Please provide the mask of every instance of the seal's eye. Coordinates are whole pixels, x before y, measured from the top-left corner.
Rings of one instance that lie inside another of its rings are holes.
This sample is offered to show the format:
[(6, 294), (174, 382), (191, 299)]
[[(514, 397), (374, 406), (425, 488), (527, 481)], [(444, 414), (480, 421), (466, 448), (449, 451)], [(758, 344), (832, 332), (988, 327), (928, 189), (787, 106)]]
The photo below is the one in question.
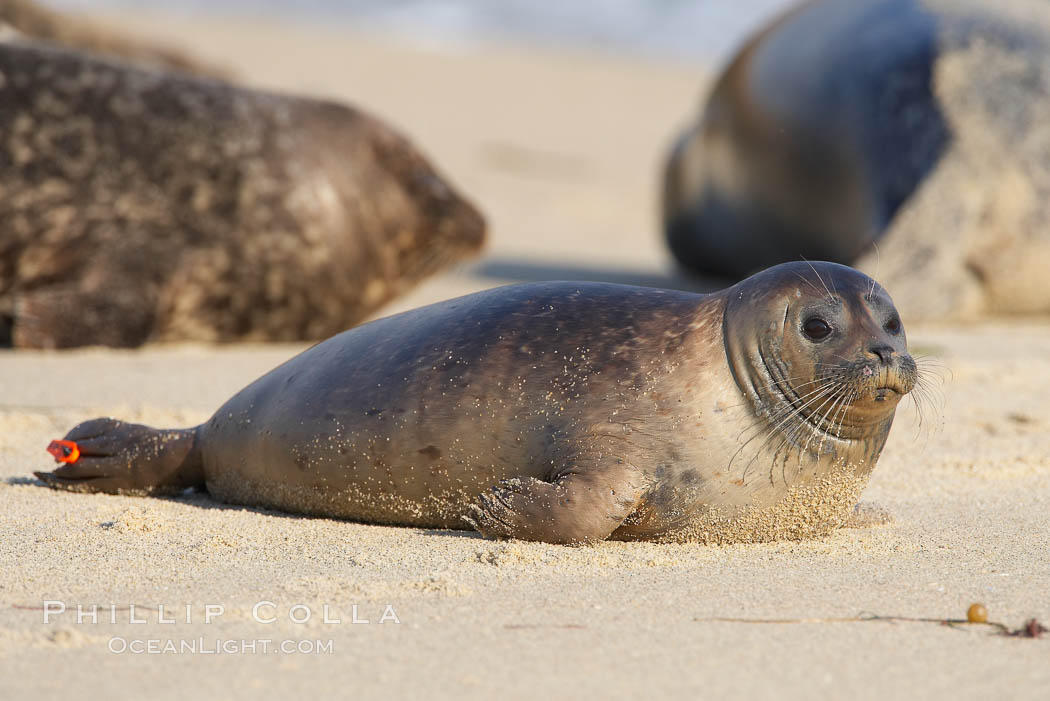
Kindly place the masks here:
[(895, 316), (890, 319), (883, 327), (891, 334), (896, 335), (900, 332), (901, 328), (901, 323), (899, 318)]
[(804, 322), (802, 326), (803, 333), (812, 340), (821, 340), (825, 338), (831, 333), (832, 329), (830, 325), (823, 319), (819, 317), (811, 317)]

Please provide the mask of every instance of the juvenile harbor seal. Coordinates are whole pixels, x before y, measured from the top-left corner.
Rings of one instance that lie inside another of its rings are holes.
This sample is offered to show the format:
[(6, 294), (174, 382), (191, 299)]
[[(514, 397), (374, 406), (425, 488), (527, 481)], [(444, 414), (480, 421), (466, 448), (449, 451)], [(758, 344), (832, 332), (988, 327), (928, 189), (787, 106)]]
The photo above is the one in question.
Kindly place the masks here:
[(317, 516), (430, 528), (477, 528), (483, 535), (572, 544), (604, 539), (739, 542), (816, 536), (844, 523), (884, 446), (898, 402), (920, 381), (899, 317), (888, 294), (869, 277), (840, 265), (792, 263), (774, 267), (721, 292), (707, 295), (600, 283), (532, 283), (494, 289), (370, 322), (314, 346), (246, 387), (199, 427), (167, 431), (105, 418), (79, 424), (65, 437), (80, 454), (78, 461), (36, 475), (51, 487), (74, 491), (153, 494), (204, 486), (217, 500)]
[(358, 323), (421, 279), (479, 250), (486, 227), (479, 213), (458, 195), (404, 137), (358, 110), (335, 103), (237, 88), (226, 83), (171, 73), (147, 71), (44, 45), (0, 41), (0, 319), (0, 343), (17, 347), (135, 346), (148, 341), (318, 340)]
[(991, 313), (1050, 313), (1050, 163), (1046, 125), (1050, 116), (1050, 5), (1033, 0), (984, 3), (967, 0), (817, 0), (797, 5), (747, 41), (713, 86), (700, 120), (680, 137), (668, 162), (664, 182), (664, 232), (674, 256), (687, 270), (737, 278), (772, 264), (806, 257), (857, 265), (890, 287), (905, 318), (970, 318)]

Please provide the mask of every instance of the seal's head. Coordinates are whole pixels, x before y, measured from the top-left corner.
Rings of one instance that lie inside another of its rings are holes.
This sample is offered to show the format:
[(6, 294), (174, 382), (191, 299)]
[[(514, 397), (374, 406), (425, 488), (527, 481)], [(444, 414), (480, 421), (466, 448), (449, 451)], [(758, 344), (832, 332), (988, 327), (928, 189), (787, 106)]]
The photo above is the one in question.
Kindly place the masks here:
[(737, 384), (754, 405), (758, 415), (768, 417), (776, 430), (797, 444), (809, 443), (809, 435), (822, 435), (817, 452), (838, 441), (876, 441), (880, 450), (900, 399), (914, 388), (918, 377), (916, 364), (908, 352), (904, 327), (890, 296), (874, 280), (851, 268), (827, 262), (798, 262), (779, 265), (752, 276), (729, 289), (724, 323), (727, 353)]

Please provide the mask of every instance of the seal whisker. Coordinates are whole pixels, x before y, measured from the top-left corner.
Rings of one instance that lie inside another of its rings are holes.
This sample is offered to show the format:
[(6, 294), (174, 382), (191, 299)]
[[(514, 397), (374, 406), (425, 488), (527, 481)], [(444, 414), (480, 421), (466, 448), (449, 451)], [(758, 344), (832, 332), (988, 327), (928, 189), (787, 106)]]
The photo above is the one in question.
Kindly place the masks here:
[[(788, 483), (786, 475), (786, 466), (787, 460), (785, 455), (785, 459), (781, 462), (781, 476), (782, 480), (787, 487)], [(783, 445), (787, 445), (787, 439), (785, 438)], [(778, 447), (777, 452), (778, 455), (781, 448)]]
[(912, 393), (912, 402), (917, 414), (918, 420), (915, 432), (915, 438), (919, 438), (922, 433), (925, 418), (924, 413), (924, 402), (921, 388), (916, 387)]
[[(827, 378), (819, 378), (814, 380), (808, 381), (795, 386), (796, 389), (803, 388), (827, 381)], [(746, 400), (735, 404), (724, 405), (724, 408), (738, 408), (744, 406), (754, 406), (755, 402), (751, 399)], [(767, 390), (772, 388), (778, 386), (779, 380), (775, 380), (766, 384), (753, 386), (755, 390)], [(750, 429), (749, 427), (742, 430), (738, 436), (737, 439)], [(777, 409), (778, 413), (784, 411), (783, 409)], [(790, 379), (801, 379), (799, 378), (787, 378)]]
[[(802, 260), (806, 262), (814, 273), (824, 288), (830, 301), (834, 301), (834, 297), (827, 284), (811, 262), (803, 256), (801, 256)], [(832, 278), (832, 283), (834, 286), (834, 281)]]
[(832, 415), (831, 411), (825, 416), (826, 424), (817, 449), (817, 455), (820, 455), (824, 444), (833, 432), (832, 430), (838, 423), (838, 429), (834, 431), (834, 435), (838, 436), (842, 426), (838, 418), (847, 407), (856, 395), (856, 391), (853, 390), (840, 397), (839, 409), (831, 408), (835, 413), (833, 417), (828, 422), (827, 419)]
[[(798, 445), (802, 433), (805, 429), (807, 425), (806, 421), (799, 419), (787, 432), (781, 447), (788, 445)], [(788, 456), (785, 455), (781, 470), (782, 478), (786, 487), (788, 484), (785, 471)], [(802, 452), (800, 449), (799, 454), (801, 463)], [(825, 403), (822, 401), (817, 410)], [(799, 470), (795, 472), (798, 474)]]
[(913, 356), (913, 360), (915, 364), (917, 372), (919, 376), (937, 380), (939, 384), (943, 385), (948, 381), (954, 379), (954, 374), (950, 367), (944, 364), (940, 359), (933, 356)]
[[(802, 433), (808, 424), (803, 420), (799, 420), (788, 432), (784, 441), (785, 444), (792, 444), (797, 446)], [(785, 472), (787, 461), (789, 456), (785, 455), (781, 472), (785, 487), (789, 485)], [(804, 452), (800, 449), (798, 452), (799, 458), (798, 468), (796, 470), (796, 476), (801, 473), (801, 469)], [(819, 412), (819, 406), (823, 406), (823, 403), (817, 407)]]
[[(780, 454), (783, 449), (789, 445), (789, 436), (784, 436), (774, 451), (771, 461), (769, 473), (770, 485), (775, 487), (774, 473), (778, 460), (782, 460)], [(784, 465), (786, 465), (787, 455), (785, 455), (781, 463), (781, 474), (782, 480), (786, 486), (788, 485), (786, 477), (784, 473)]]
[[(745, 467), (742, 479), (746, 482), (746, 477), (753, 463), (772, 439), (780, 428), (790, 420), (795, 419), (800, 422), (796, 426), (805, 425), (803, 410), (810, 405), (824, 398), (825, 390), (833, 389), (830, 385), (819, 390), (822, 394), (812, 398), (804, 404), (798, 407), (788, 404), (785, 416), (773, 426), (767, 426), (765, 432), (765, 439), (756, 449), (755, 454)], [(763, 434), (759, 432), (738, 449), (730, 461), (730, 467), (736, 456), (753, 440)], [(823, 406), (822, 402), (819, 406)]]
[(820, 289), (810, 280), (797, 271), (795, 274), (798, 278), (806, 283), (812, 287), (818, 294), (822, 294)]
[[(942, 408), (945, 402), (945, 397), (939, 385), (944, 385), (944, 377), (929, 372), (926, 368), (918, 367), (916, 377), (915, 386), (913, 391), (917, 392), (916, 399), (918, 400), (925, 399), (934, 413), (938, 414), (942, 413)], [(936, 378), (937, 384), (933, 383)]]
[[(835, 408), (845, 397), (845, 392), (839, 392), (831, 405), (821, 418), (817, 424), (818, 433), (822, 426), (826, 426), (827, 419)], [(821, 453), (824, 440), (827, 436), (827, 430), (825, 429), (817, 449), (816, 454), (818, 460)], [(809, 441), (817, 434), (814, 433), (807, 442), (805, 448), (808, 450)]]
[[(797, 442), (801, 441), (803, 431), (810, 426), (810, 432), (805, 442), (799, 445), (798, 458), (798, 467), (797, 472), (801, 473), (803, 463), (808, 451), (808, 446), (814, 434), (815, 425), (812, 419), (809, 421), (800, 421), (793, 435), (793, 439)], [(839, 386), (836, 381), (828, 393), (823, 397), (821, 402), (813, 408), (811, 415), (816, 416), (827, 407), (829, 403), (833, 403), (839, 390)]]
[[(768, 415), (766, 423), (773, 423), (795, 411), (795, 405), (790, 402)], [(757, 417), (752, 425), (742, 430), (736, 439), (739, 440), (743, 437), (743, 434), (755, 427), (763, 424), (761, 417)], [(812, 390), (799, 397), (796, 402), (804, 400), (820, 392), (823, 388), (823, 386)], [(774, 386), (777, 383), (772, 383), (770, 387)]]
[(870, 289), (867, 298), (869, 302), (874, 300), (874, 292), (876, 285), (876, 279), (878, 279), (881, 262), (881, 253), (876, 241), (872, 240), (871, 243), (876, 253), (876, 266), (874, 275), (872, 277)]
[[(822, 421), (814, 422), (815, 430), (811, 432), (804, 445), (800, 447), (799, 458), (799, 471), (801, 472), (803, 460), (808, 453), (808, 448), (813, 438), (819, 432)], [(816, 409), (815, 413), (819, 413), (826, 405), (828, 408), (829, 413), (834, 406), (837, 399), (840, 395), (841, 384), (837, 384), (834, 390)], [(814, 461), (819, 461), (819, 451), (814, 457)]]
[(944, 385), (944, 380), (943, 376), (938, 375), (925, 368), (919, 367), (916, 372), (916, 384), (920, 385), (924, 388), (936, 393), (943, 398), (943, 393), (940, 387)]
[(828, 414), (824, 429), (817, 450), (817, 455), (820, 455), (824, 444), (829, 437), (834, 432), (836, 436), (841, 427), (839, 424), (839, 429), (835, 429), (842, 412), (848, 405), (853, 395), (853, 392), (847, 392), (841, 397), (837, 407), (833, 407), (833, 410)]
[(847, 398), (836, 417), (835, 423), (837, 426), (835, 433), (841, 436), (844, 428), (845, 422), (850, 413), (853, 409), (853, 404), (859, 394), (858, 390), (854, 389)]
[[(794, 415), (796, 415), (813, 401), (812, 399), (798, 407), (796, 404), (821, 392), (826, 388), (831, 386), (831, 382), (799, 397), (795, 403), (788, 402), (785, 406), (780, 408), (769, 415), (766, 424), (774, 424), (771, 430), (775, 430)], [(741, 432), (741, 437), (744, 432), (754, 427), (754, 425)], [(757, 419), (755, 424), (762, 424), (761, 420)], [(751, 437), (748, 442), (756, 437), (758, 435)]]
[[(755, 389), (768, 389), (782, 385), (785, 380), (789, 381), (793, 379), (801, 379), (801, 377), (797, 378), (784, 378), (784, 380), (774, 380), (764, 385), (757, 385)], [(796, 390), (815, 384), (826, 381), (827, 378), (819, 378), (792, 386)]]
[(931, 386), (925, 377), (919, 376), (910, 396), (918, 418), (915, 437), (924, 436), (923, 451), (928, 444), (931, 434), (935, 428), (939, 430), (943, 423), (938, 423), (934, 428), (928, 419), (932, 417), (943, 417), (943, 413), (940, 407), (943, 406), (944, 397), (936, 388)]

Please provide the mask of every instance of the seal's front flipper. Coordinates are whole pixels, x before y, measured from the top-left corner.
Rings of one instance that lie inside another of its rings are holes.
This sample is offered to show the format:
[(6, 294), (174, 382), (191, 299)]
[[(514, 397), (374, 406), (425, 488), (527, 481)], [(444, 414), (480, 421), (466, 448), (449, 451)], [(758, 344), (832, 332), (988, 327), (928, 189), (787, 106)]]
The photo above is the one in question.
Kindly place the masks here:
[(480, 496), (467, 516), (479, 532), (488, 537), (510, 538), (564, 544), (595, 542), (607, 538), (637, 506), (643, 494), (645, 481), (635, 469), (625, 465), (567, 474), (550, 483), (532, 478), (516, 478), (504, 481)]
[[(66, 449), (55, 458), (65, 464), (51, 472), (33, 473), (52, 488), (81, 492), (97, 492), (146, 495), (151, 494), (176, 493), (186, 488), (204, 485), (203, 468), (197, 442), (197, 429), (165, 430), (104, 418), (84, 422), (72, 429), (61, 442), (54, 442), (48, 449), (54, 456), (60, 447)], [(78, 455), (71, 460), (74, 449)]]

